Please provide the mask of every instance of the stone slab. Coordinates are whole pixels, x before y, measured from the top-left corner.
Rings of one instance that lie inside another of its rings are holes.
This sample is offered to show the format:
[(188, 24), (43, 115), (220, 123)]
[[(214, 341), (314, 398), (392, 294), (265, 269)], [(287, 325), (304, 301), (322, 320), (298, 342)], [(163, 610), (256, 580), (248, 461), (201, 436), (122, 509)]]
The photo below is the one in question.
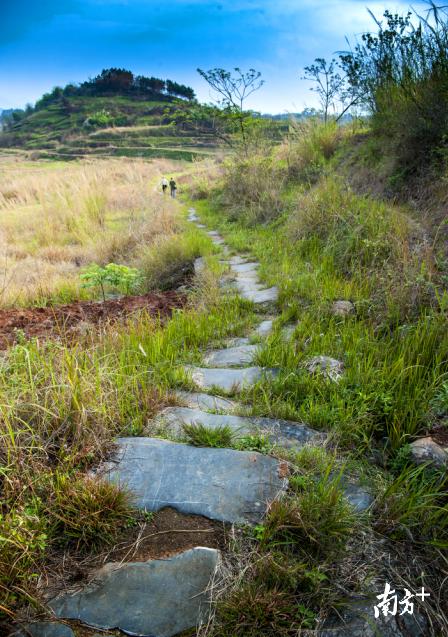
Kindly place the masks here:
[(227, 413), (231, 413), (239, 408), (239, 404), (235, 401), (221, 397), (199, 392), (176, 391), (176, 396), (188, 407), (192, 409), (199, 409), (205, 411), (213, 411)]
[(200, 274), (205, 270), (206, 266), (206, 262), (204, 257), (200, 257), (195, 259), (194, 264), (194, 271), (195, 275), (199, 275)]
[(243, 263), (232, 263), (232, 270), (238, 273), (244, 273), (253, 272), (257, 270), (259, 266), (259, 262), (245, 262)]
[(240, 255), (234, 255), (229, 259), (229, 263), (233, 266), (233, 265), (237, 265), (241, 264), (246, 263), (248, 262), (248, 258)]
[(215, 350), (208, 352), (204, 357), (204, 364), (215, 367), (234, 367), (248, 365), (252, 362), (259, 348), (257, 345), (241, 345), (243, 346), (238, 346)]
[(109, 563), (95, 573), (94, 581), (75, 594), (66, 594), (53, 600), (49, 604), (58, 617), (75, 619), (95, 628), (106, 629), (118, 628), (132, 635), (158, 637), (171, 637), (197, 625), (201, 619), (206, 617), (209, 607), (209, 594), (206, 590), (219, 562), (219, 551), (214, 549), (198, 547), (168, 558), (143, 562)]
[(264, 373), (272, 376), (279, 372), (276, 370), (271, 370), (259, 367), (251, 367), (239, 369), (223, 368), (206, 368), (186, 366), (185, 370), (191, 373), (192, 381), (199, 387), (203, 389), (209, 389), (216, 387), (226, 392), (239, 391), (244, 387), (250, 387), (263, 378)]
[(320, 373), (325, 377), (337, 382), (342, 376), (344, 367), (342, 362), (327, 356), (320, 355), (310, 358), (305, 364), (306, 369), (312, 374)]
[(414, 440), (410, 445), (411, 454), (413, 459), (416, 464), (428, 463), (440, 468), (444, 467), (448, 467), (448, 450), (437, 443), (429, 436)]
[(254, 332), (254, 335), (264, 338), (270, 335), (272, 331), (273, 327), (273, 319), (267, 319), (263, 321), (257, 326), (257, 327)]
[(332, 308), (332, 313), (336, 316), (340, 316), (344, 317), (354, 313), (355, 312), (355, 308), (354, 304), (350, 301), (344, 300), (338, 300), (333, 303)]
[(241, 292), (241, 296), (246, 299), (256, 304), (260, 304), (275, 303), (278, 299), (278, 288), (274, 286), (266, 289), (256, 290), (246, 290)]
[(343, 482), (342, 487), (343, 492), (345, 497), (357, 513), (365, 512), (372, 504), (374, 500), (373, 496), (365, 489), (361, 486), (356, 484), (346, 483)]
[(133, 493), (136, 506), (149, 511), (157, 511), (166, 507), (172, 507), (183, 513), (199, 515), (224, 522), (237, 523), (258, 523), (263, 519), (268, 504), (282, 493), (286, 484), (279, 476), (281, 464), (276, 459), (258, 453), (238, 451), (227, 449), (201, 448), (154, 438), (133, 437), (117, 439), (117, 454), (113, 461), (102, 466), (99, 471), (110, 481), (122, 485)]
[(302, 423), (272, 418), (213, 414), (197, 409), (177, 407), (169, 407), (159, 414), (156, 420), (174, 434), (178, 436), (183, 436), (183, 425), (202, 424), (212, 429), (224, 426), (229, 427), (237, 437), (249, 434), (265, 434), (271, 442), (287, 448), (296, 448), (312, 442), (316, 444), (324, 440), (323, 434), (312, 429)]
[(35, 622), (33, 623), (28, 623), (24, 624), (25, 631), (19, 630), (10, 637), (76, 637), (72, 629), (68, 625), (56, 622)]

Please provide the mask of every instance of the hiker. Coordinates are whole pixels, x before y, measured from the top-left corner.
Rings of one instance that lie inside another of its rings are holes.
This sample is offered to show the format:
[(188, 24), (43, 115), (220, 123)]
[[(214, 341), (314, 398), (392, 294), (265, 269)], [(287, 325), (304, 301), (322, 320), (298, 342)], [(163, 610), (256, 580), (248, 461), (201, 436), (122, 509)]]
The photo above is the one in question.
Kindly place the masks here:
[(168, 186), (168, 179), (167, 181), (166, 177), (163, 177), (161, 181), (161, 185), (162, 189), (164, 195), (165, 194)]
[(174, 198), (176, 197), (176, 192), (177, 186), (175, 181), (174, 178), (171, 178), (170, 183), (169, 181), (171, 197)]

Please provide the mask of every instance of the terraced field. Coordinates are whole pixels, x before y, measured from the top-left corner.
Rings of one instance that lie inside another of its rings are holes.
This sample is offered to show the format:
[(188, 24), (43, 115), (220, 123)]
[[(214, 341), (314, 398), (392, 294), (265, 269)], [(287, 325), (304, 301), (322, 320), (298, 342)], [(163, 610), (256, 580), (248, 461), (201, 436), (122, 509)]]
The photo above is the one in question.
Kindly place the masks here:
[[(186, 107), (187, 103), (181, 100), (148, 101), (116, 96), (112, 98), (98, 97), (75, 97), (49, 105), (44, 109), (33, 113), (15, 125), (11, 130), (0, 135), (0, 148), (19, 148), (32, 152), (36, 158), (74, 158), (92, 155), (98, 156), (159, 157), (170, 159), (191, 161), (196, 157), (215, 154), (217, 150), (216, 139), (209, 133), (196, 134), (190, 130), (184, 130), (175, 124), (174, 119), (176, 112)], [(103, 127), (90, 123), (99, 114), (104, 114), (115, 122), (115, 126)]]

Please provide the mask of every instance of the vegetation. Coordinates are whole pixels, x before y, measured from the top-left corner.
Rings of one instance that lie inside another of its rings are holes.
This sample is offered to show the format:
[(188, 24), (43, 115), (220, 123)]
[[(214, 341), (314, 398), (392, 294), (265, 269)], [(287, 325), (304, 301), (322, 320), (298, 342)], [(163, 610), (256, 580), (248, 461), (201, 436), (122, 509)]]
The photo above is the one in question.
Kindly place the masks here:
[[(173, 400), (172, 389), (192, 385), (182, 366), (200, 360), (200, 351), (226, 337), (246, 333), (255, 320), (254, 307), (237, 296), (220, 294), (218, 252), (204, 232), (188, 229), (174, 203), (153, 194), (153, 185), (167, 172), (186, 181), (202, 221), (221, 232), (232, 249), (258, 259), (260, 279), (279, 288), (278, 314), (273, 331), (257, 352), (257, 364), (281, 370), (238, 395), (247, 414), (301, 421), (327, 434), (327, 446), (290, 451), (272, 445), (266, 435), (236, 435), (228, 427), (208, 428), (199, 423), (184, 427), (184, 440), (197, 446), (229, 447), (277, 456), (288, 475), (289, 489), (283, 500), (273, 502), (262, 525), (230, 533), (223, 581), (213, 589), (213, 618), (200, 634), (212, 637), (293, 637), (345, 609), (350, 599), (369, 600), (387, 580), (412, 590), (423, 585), (432, 595), (419, 610), (427, 614), (436, 635), (448, 632), (448, 619), (440, 594), (446, 581), (448, 537), (447, 473), (431, 464), (414, 466), (409, 446), (418, 436), (447, 431), (448, 405), (447, 257), (442, 225), (423, 215), (412, 197), (411, 177), (430, 159), (428, 174), (440, 174), (441, 201), (446, 201), (446, 15), (433, 5), (431, 18), (412, 27), (412, 18), (385, 14), (386, 22), (340, 58), (340, 68), (319, 58), (306, 72), (321, 85), (322, 113), (291, 124), (283, 144), (273, 144), (272, 128), (243, 110), (244, 96), (261, 82), (255, 71), (235, 76), (222, 69), (200, 72), (225, 98), (221, 108), (190, 103), (173, 108), (176, 130), (209, 127), (210, 135), (231, 135), (234, 151), (221, 163), (198, 163), (187, 167), (165, 162), (154, 164), (148, 176), (148, 163), (110, 160), (72, 164), (5, 164), (0, 197), (5, 254), (15, 266), (5, 265), (3, 305), (41, 303), (80, 296), (80, 268), (87, 284), (106, 293), (105, 284), (126, 291), (176, 288), (189, 278), (195, 256), (206, 255), (209, 268), (195, 281), (187, 308), (164, 322), (143, 315), (73, 343), (28, 341), (12, 347), (0, 364), (0, 614), (12, 618), (23, 603), (37, 598), (37, 583), (54, 559), (88, 560), (117, 538), (117, 533), (140, 520), (129, 493), (88, 477), (88, 470), (110, 454), (115, 435), (145, 435), (148, 419)], [(368, 485), (374, 499), (367, 513), (356, 513), (343, 493), (353, 481)], [(340, 360), (343, 372), (337, 380), (307, 371), (310, 358), (323, 355)], [(89, 127), (109, 126), (112, 114), (98, 97), (89, 96), (92, 107)], [(387, 166), (389, 181), (373, 194), (366, 166)], [(130, 81), (125, 70), (94, 80), (104, 90), (135, 90), (111, 85)], [(62, 100), (28, 115), (15, 132), (19, 135), (41, 117), (64, 107)], [(347, 103), (361, 105), (372, 117), (340, 124)], [(36, 280), (23, 284), (31, 269), (48, 279), (45, 291)], [(90, 139), (119, 136), (117, 129), (89, 132)], [(390, 198), (390, 184), (404, 183), (400, 200)], [(335, 301), (350, 301), (348, 314), (335, 312)], [(240, 123), (240, 143), (235, 143), (234, 122)], [(169, 123), (158, 121), (160, 137)], [(284, 327), (294, 325), (293, 333), (286, 337)], [(121, 103), (136, 102), (126, 94)], [(140, 134), (135, 126), (125, 134)]]
[[(166, 238), (181, 235), (184, 225), (175, 214), (175, 206), (167, 199), (161, 200), (156, 190), (162, 174), (178, 172), (181, 165), (162, 160), (151, 165), (139, 160), (126, 162), (111, 159), (73, 164), (6, 161), (0, 164), (3, 185), (0, 189), (0, 206), (2, 221), (0, 305), (4, 307), (14, 305), (45, 305), (70, 301), (81, 298), (96, 298), (101, 286), (101, 279), (109, 286), (108, 291), (127, 293), (138, 289), (146, 292), (153, 284), (155, 269), (151, 270), (151, 255), (163, 258), (156, 247)], [(134, 269), (143, 270), (143, 279)], [(93, 261), (96, 265), (85, 272)], [(193, 250), (187, 258), (193, 259)]]
[[(418, 576), (409, 559), (410, 552), (424, 574), (425, 586), (443, 579), (444, 568), (433, 568), (448, 543), (446, 480), (443, 473), (409, 465), (409, 443), (448, 415), (446, 401), (436, 417), (434, 411), (445, 391), (448, 355), (446, 332), (446, 293), (443, 288), (443, 273), (435, 268), (434, 254), (424, 240), (425, 230), (407, 207), (356, 192), (346, 181), (344, 163), (359, 130), (353, 124), (340, 128), (331, 121), (311, 120), (294, 125), (287, 143), (264, 153), (229, 159), (206, 196), (201, 182), (201, 199), (195, 203), (202, 220), (221, 231), (230, 245), (240, 252), (249, 251), (261, 264), (259, 272), (266, 284), (279, 286), (281, 317), (256, 362), (264, 366), (280, 368), (280, 375), (245, 392), (244, 399), (256, 415), (280, 417), (303, 422), (329, 433), (338, 450), (335, 457), (310, 454), (288, 459), (293, 469), (290, 498), (273, 505), (264, 526), (259, 528), (255, 544), (243, 545), (232, 577), (217, 595), (215, 620), (210, 635), (291, 635), (310, 627), (344, 602), (336, 590), (349, 590), (358, 595), (363, 588), (361, 578), (376, 580), (360, 538), (368, 536), (369, 549), (397, 559), (399, 576), (409, 583)], [(354, 469), (368, 477), (377, 495), (373, 518), (355, 520), (342, 497), (341, 462), (345, 463), (344, 475)], [(327, 355), (344, 362), (344, 374), (338, 382), (306, 372), (306, 361), (315, 355)], [(334, 301), (351, 300), (355, 311), (345, 317), (333, 314)], [(364, 564), (360, 579), (341, 567), (352, 559)], [(297, 320), (292, 339), (286, 342), (281, 327)], [(382, 579), (393, 579), (393, 574), (382, 573)], [(439, 619), (442, 611), (432, 608)]]

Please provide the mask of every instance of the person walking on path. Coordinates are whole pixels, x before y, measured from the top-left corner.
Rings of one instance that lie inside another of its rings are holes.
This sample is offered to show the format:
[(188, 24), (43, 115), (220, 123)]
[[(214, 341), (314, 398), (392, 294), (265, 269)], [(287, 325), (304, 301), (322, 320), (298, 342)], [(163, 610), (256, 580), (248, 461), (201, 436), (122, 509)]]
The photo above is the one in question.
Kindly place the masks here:
[(168, 185), (168, 179), (167, 181), (166, 177), (163, 177), (161, 181), (161, 185), (163, 193), (164, 194), (166, 193)]
[(170, 187), (170, 193), (172, 198), (176, 198), (176, 194), (177, 186), (175, 181), (172, 177), (169, 183)]

